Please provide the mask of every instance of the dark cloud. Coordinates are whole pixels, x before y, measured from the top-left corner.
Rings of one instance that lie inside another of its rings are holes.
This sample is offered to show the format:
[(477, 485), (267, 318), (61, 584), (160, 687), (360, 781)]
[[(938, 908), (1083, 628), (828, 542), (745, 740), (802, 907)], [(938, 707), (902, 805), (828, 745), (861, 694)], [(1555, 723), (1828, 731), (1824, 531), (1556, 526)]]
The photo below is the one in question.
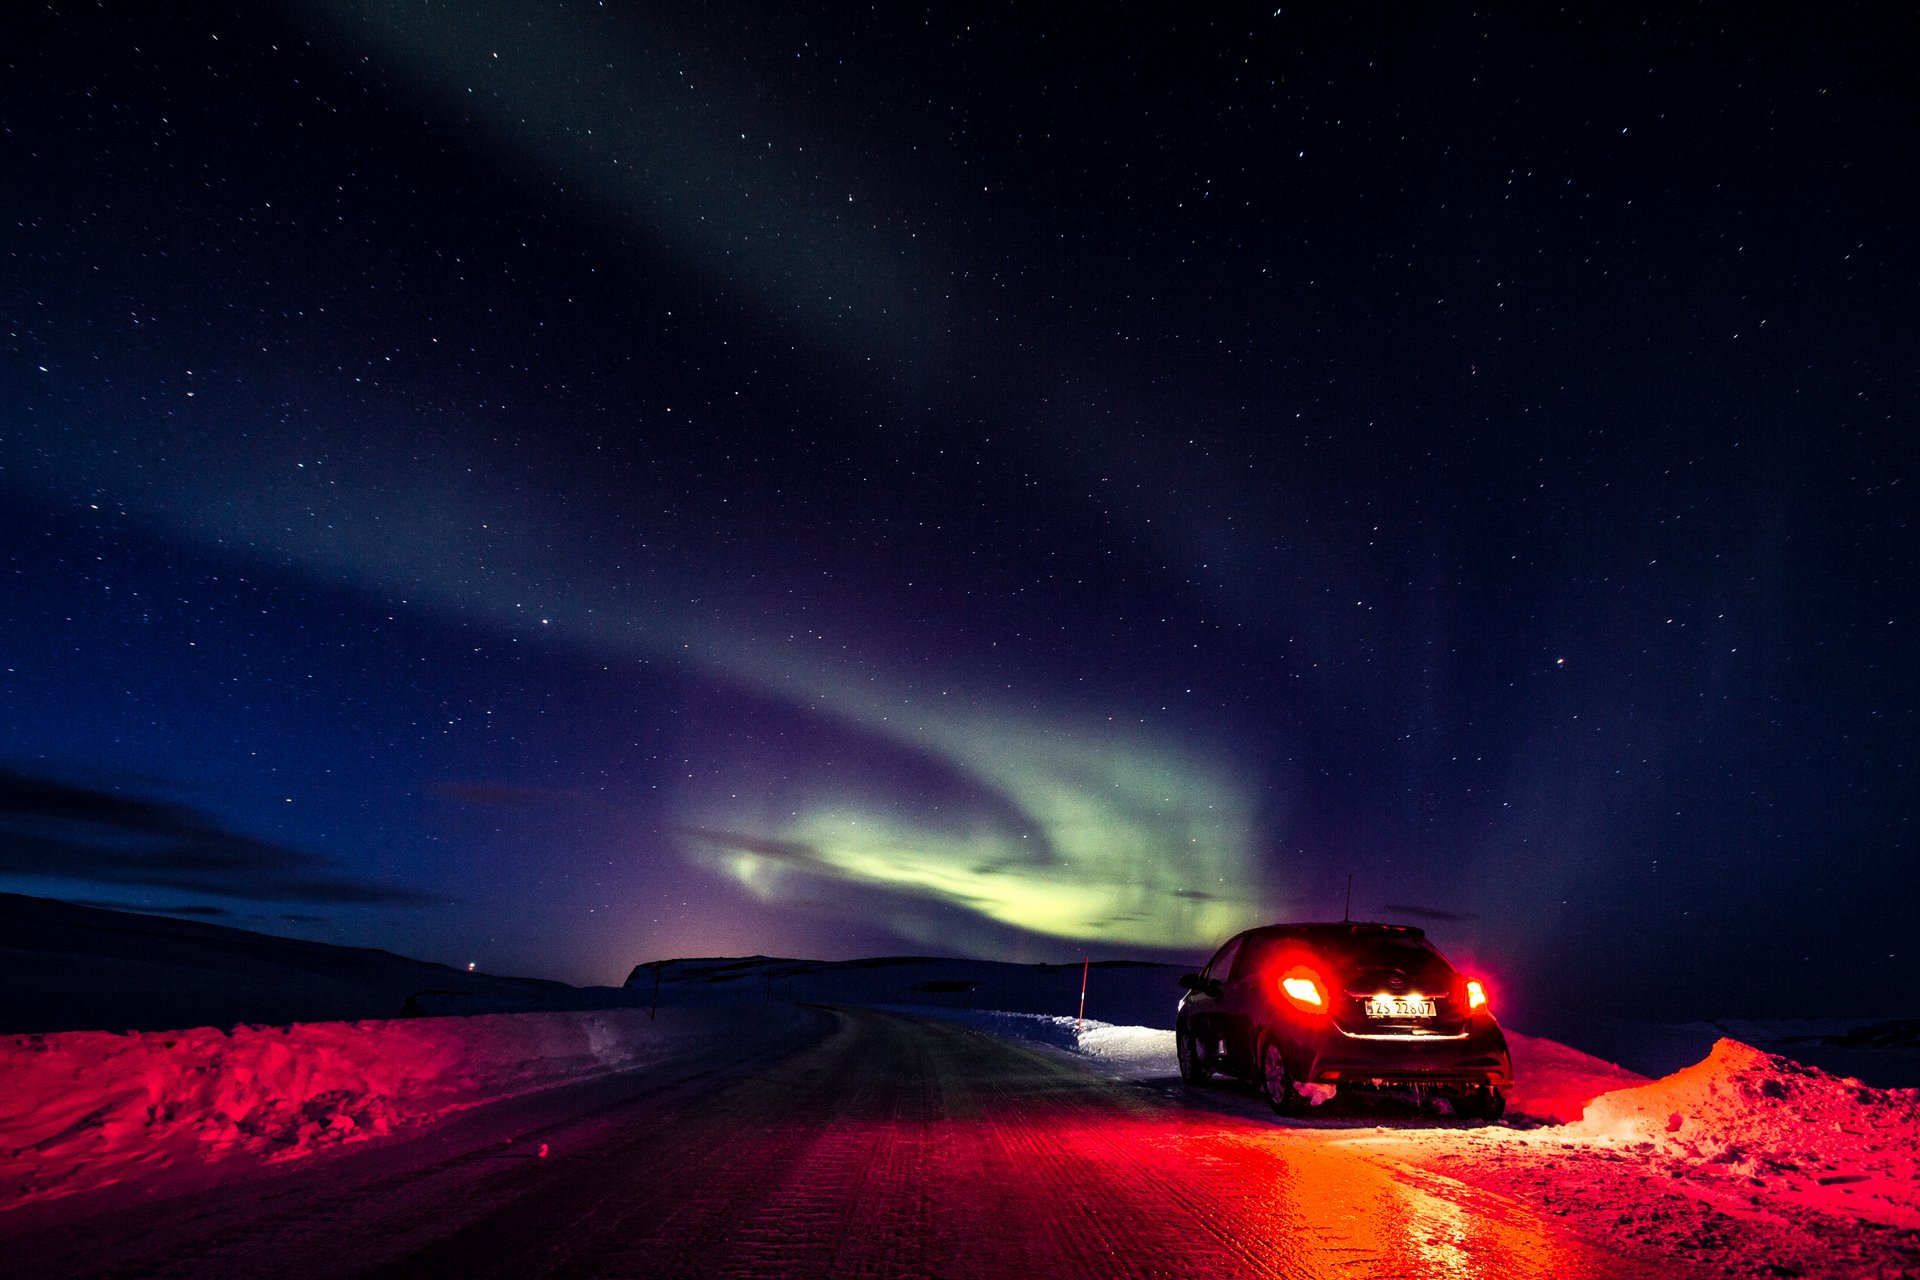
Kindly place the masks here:
[(210, 905), (193, 905), (169, 906), (138, 904), (92, 899), (70, 899), (74, 904), (108, 910), (197, 918), (230, 918), (234, 913), (226, 909)]
[(1188, 889), (1178, 889), (1173, 891), (1173, 896), (1188, 900), (1208, 902), (1219, 900), (1218, 896), (1204, 891)]
[(1099, 932), (1121, 924), (1136, 923), (1145, 920), (1145, 916), (1135, 913), (1124, 913), (1097, 919), (1091, 919), (1084, 922), (1084, 927), (1091, 932)]
[(106, 885), (133, 885), (252, 901), (376, 905), (418, 905), (445, 900), (418, 892), (347, 878), (330, 859), (230, 830), (205, 813), (171, 802), (118, 794), (0, 769), (0, 875), (73, 880)]

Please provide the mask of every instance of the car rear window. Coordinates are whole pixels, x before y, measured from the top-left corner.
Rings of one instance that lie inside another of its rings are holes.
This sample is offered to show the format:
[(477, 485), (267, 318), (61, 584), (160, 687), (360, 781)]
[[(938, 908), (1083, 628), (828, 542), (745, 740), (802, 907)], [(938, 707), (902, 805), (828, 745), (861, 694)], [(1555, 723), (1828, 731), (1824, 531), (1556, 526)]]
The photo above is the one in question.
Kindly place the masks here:
[(1284, 933), (1250, 938), (1241, 970), (1248, 971), (1264, 968), (1282, 951), (1306, 950), (1319, 955), (1340, 966), (1377, 965), (1420, 971), (1447, 964), (1430, 942), (1420, 937), (1337, 933), (1319, 934)]
[(1317, 948), (1330, 954), (1366, 963), (1377, 963), (1399, 965), (1423, 965), (1429, 963), (1437, 954), (1431, 944), (1422, 939), (1355, 938), (1338, 940)]

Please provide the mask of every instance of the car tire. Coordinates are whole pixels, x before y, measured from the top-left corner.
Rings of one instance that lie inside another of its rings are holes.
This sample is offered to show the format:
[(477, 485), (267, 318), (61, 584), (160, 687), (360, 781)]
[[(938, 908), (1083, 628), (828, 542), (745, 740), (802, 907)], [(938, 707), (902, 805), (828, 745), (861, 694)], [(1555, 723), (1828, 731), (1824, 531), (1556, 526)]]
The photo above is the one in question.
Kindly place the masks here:
[(1201, 1044), (1197, 1035), (1190, 1028), (1183, 1026), (1176, 1031), (1176, 1053), (1181, 1078), (1185, 1084), (1196, 1087), (1206, 1085), (1214, 1075), (1210, 1058)]
[(1278, 1041), (1264, 1033), (1259, 1039), (1256, 1060), (1256, 1079), (1261, 1092), (1274, 1112), (1285, 1117), (1300, 1114), (1304, 1100), (1295, 1086), (1295, 1081), (1286, 1063), (1284, 1051)]
[(1498, 1088), (1483, 1086), (1470, 1089), (1456, 1105), (1456, 1112), (1463, 1118), (1485, 1122), (1498, 1121), (1504, 1114), (1506, 1103), (1506, 1093)]

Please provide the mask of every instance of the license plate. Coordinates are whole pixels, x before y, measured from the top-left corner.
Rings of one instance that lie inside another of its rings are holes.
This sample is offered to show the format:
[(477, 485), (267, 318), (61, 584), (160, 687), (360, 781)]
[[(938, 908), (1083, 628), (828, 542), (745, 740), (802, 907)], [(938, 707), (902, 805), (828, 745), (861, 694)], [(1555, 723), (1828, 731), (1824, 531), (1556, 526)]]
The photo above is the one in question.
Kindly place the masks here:
[(1430, 1019), (1435, 1017), (1435, 1002), (1429, 997), (1376, 994), (1365, 1001), (1365, 1013), (1369, 1018), (1386, 1019)]

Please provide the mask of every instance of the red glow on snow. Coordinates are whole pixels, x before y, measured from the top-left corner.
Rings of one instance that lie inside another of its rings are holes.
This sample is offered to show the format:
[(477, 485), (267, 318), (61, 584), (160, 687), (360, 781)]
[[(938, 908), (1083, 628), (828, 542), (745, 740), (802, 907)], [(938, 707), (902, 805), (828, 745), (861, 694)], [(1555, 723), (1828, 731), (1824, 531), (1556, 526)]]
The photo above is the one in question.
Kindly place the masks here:
[(612, 1010), (594, 1013), (505, 1015), (131, 1033), (75, 1032), (0, 1040), (0, 1196), (8, 1205), (53, 1198), (114, 1183), (136, 1167), (206, 1161), (245, 1153), (277, 1164), (446, 1118), (481, 1103), (636, 1064), (657, 1051), (642, 1010)]

